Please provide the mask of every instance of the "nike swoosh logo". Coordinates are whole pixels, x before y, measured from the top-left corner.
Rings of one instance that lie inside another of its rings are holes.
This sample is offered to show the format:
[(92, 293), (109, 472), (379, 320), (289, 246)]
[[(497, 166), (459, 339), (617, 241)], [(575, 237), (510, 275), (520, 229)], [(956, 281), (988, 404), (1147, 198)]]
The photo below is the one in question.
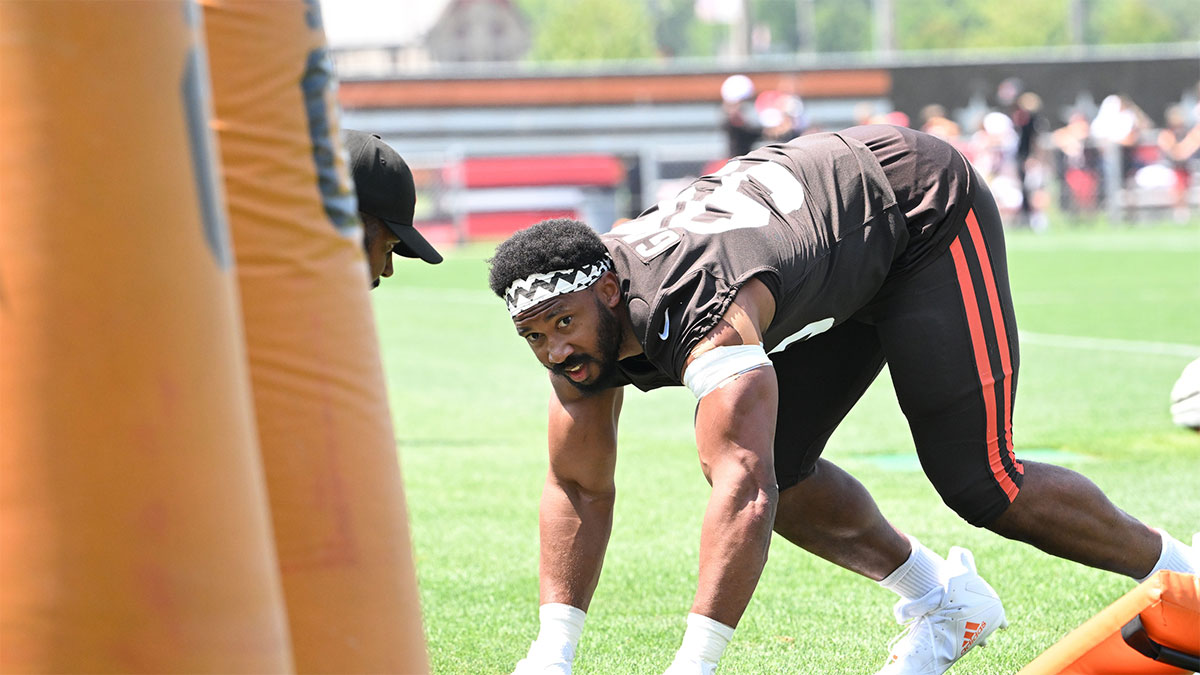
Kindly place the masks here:
[(662, 340), (666, 340), (669, 334), (669, 322), (670, 318), (668, 313), (664, 313), (664, 326), (662, 331), (657, 336)]

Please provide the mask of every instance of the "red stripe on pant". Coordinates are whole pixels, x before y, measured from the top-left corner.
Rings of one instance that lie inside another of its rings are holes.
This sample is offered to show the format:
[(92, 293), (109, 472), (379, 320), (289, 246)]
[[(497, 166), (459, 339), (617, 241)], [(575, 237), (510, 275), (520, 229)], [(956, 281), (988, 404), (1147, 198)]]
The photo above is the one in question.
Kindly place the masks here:
[(993, 321), (995, 332), (998, 338), (998, 348), (1004, 379), (1004, 423), (1006, 450), (1011, 463), (1017, 472), (1023, 474), (1023, 466), (1015, 457), (1013, 453), (1012, 428), (1012, 382), (1013, 370), (1011, 361), (1009, 343), (992, 267), (973, 208), (967, 213), (967, 227), (979, 261)]
[[(950, 250), (955, 266), (964, 305), (984, 403), (989, 465), (997, 482), (1011, 502), (1018, 492), (1018, 488), (1003, 466), (1000, 454), (997, 420), (997, 403), (995, 395), (995, 380), (987, 352), (987, 345), (976, 293), (962, 244), (961, 234), (951, 245)], [(1004, 370), (1006, 383), (1006, 404), (1012, 402), (1009, 397), (1011, 374), (1011, 362)], [(990, 281), (992, 291), (995, 287), (989, 263), (981, 265), (984, 278)], [(973, 211), (968, 214), (968, 233), (974, 223), (976, 232), (978, 228)], [(1000, 351), (1003, 355), (1007, 347), (1007, 340), (1000, 344)], [(1006, 419), (1012, 405), (1005, 405)], [(1002, 358), (1002, 365), (1009, 361), (1006, 353)], [(998, 316), (998, 302), (993, 311), (993, 316)], [(1010, 420), (1005, 419), (1005, 429), (1010, 428)], [(1006, 449), (1011, 456), (1011, 446)], [(1002, 319), (997, 319), (1002, 326)]]

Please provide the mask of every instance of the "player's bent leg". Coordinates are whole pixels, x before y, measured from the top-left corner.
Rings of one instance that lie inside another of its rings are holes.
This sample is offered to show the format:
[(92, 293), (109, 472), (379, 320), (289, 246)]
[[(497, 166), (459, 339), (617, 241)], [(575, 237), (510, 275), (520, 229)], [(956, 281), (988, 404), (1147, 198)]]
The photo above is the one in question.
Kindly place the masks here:
[(863, 484), (828, 461), (818, 459), (827, 439), (881, 369), (883, 360), (875, 327), (859, 321), (851, 321), (772, 357), (780, 385), (780, 406), (775, 443), (776, 475), (781, 489), (774, 529), (793, 543), (825, 559), (870, 578), (901, 596), (895, 612), (910, 629), (894, 643), (888, 673), (939, 672), (1003, 623), (1003, 610), (994, 592), (975, 572), (967, 552), (955, 550), (951, 562), (943, 559), (928, 548), (896, 531), (886, 520)]
[(830, 330), (793, 345), (771, 356), (779, 385), (779, 407), (775, 440), (775, 468), (780, 494), (775, 520), (775, 530), (793, 543), (829, 561), (878, 581), (900, 566), (910, 554), (909, 542), (887, 523), (863, 485), (830, 462), (818, 459), (829, 437), (883, 368), (883, 357), (874, 326), (850, 320)]
[(976, 181), (970, 210), (964, 215), (959, 232), (947, 249), (911, 275), (887, 283), (866, 312), (875, 323), (900, 405), (908, 420), (923, 470), (946, 504), (974, 525), (986, 524), (1003, 512), (1020, 491), (1024, 468), (1013, 452), (1012, 416), (1019, 366), (1017, 330), (1008, 283), (1002, 225), (996, 207), (984, 185)]
[(831, 463), (821, 459), (807, 478), (781, 492), (776, 513), (775, 531), (796, 545), (828, 561), (877, 581), (883, 580), (907, 560), (912, 550), (909, 540), (889, 524), (864, 486), (852, 476)]
[(1016, 329), (1006, 271), (1003, 230), (994, 202), (980, 184), (961, 231), (949, 250), (911, 277), (885, 287), (871, 311), (902, 408), (910, 424), (924, 471), (947, 505), (970, 523), (1030, 544), (1057, 556), (1140, 579), (1154, 569), (1194, 570), (1197, 552), (1164, 534), (1156, 533), (1112, 504), (1091, 481), (1072, 471), (1051, 465), (1021, 462), (1014, 456), (1011, 422), (1019, 362)]
[[(1019, 359), (1016, 334), (1004, 264), (1004, 250), (998, 214), (982, 186), (951, 247), (916, 272), (889, 282), (863, 314), (876, 326), (902, 410), (907, 417), (923, 470), (946, 504), (976, 526), (989, 522), (1007, 509), (1023, 483), (1023, 468), (1012, 452), (1011, 417)], [(895, 643), (883, 673), (941, 673), (992, 632), (1006, 625), (1004, 609), (996, 593), (976, 571), (970, 553), (955, 547), (947, 564), (938, 568), (937, 585), (920, 598), (905, 597), (895, 608), (897, 618), (908, 627)]]
[(1137, 578), (1147, 575), (1161, 555), (1162, 541), (1159, 534), (1115, 506), (1093, 482), (1080, 474), (1058, 466), (1026, 461), (1023, 483), (1019, 493), (1008, 508), (984, 527), (1003, 536), (1028, 543), (1047, 553), (1087, 565)]

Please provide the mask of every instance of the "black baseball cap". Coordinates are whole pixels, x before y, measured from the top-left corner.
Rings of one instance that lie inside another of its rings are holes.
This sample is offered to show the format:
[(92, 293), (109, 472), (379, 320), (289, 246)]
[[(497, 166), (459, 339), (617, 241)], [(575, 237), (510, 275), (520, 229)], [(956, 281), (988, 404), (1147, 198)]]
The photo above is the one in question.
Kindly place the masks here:
[(433, 265), (444, 260), (412, 224), (416, 198), (414, 179), (410, 169), (402, 157), (377, 135), (353, 130), (344, 130), (344, 140), (357, 193), (359, 210), (381, 219), (400, 240), (393, 250), (397, 255), (421, 259)]

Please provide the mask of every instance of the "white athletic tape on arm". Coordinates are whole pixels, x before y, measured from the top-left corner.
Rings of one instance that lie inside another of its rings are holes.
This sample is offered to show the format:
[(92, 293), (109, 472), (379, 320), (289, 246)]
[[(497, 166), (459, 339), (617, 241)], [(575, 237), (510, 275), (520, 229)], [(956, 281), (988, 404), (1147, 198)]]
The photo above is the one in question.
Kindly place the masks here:
[(748, 345), (718, 346), (703, 353), (692, 361), (686, 368), (683, 375), (683, 382), (699, 400), (734, 377), (754, 369), (772, 364), (762, 345)]

